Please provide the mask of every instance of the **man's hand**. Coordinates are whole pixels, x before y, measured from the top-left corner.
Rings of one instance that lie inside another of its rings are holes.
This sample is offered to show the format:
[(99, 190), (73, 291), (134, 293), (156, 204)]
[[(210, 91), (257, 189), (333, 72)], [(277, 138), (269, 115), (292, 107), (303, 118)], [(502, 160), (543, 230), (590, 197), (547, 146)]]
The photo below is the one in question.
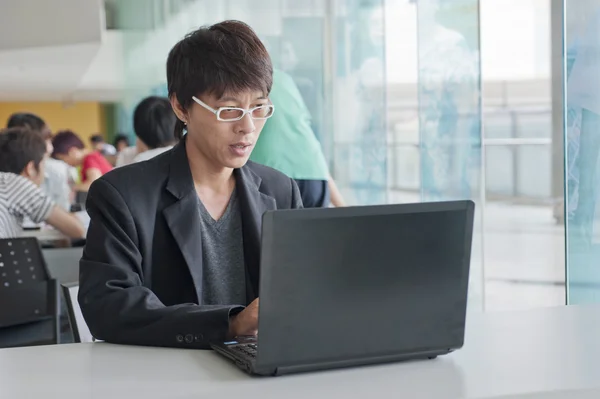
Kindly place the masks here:
[(259, 298), (257, 298), (241, 312), (239, 314), (235, 315), (230, 318), (229, 335), (232, 339), (239, 336), (255, 336), (258, 332), (258, 320), (259, 302)]

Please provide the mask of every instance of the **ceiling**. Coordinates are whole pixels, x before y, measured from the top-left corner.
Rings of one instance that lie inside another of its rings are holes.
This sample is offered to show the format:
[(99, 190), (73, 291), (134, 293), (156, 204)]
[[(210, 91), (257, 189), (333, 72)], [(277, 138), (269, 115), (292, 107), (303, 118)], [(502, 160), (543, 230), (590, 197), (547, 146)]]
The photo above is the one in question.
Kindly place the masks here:
[(103, 2), (99, 0), (1, 0), (0, 5), (0, 101), (72, 101), (79, 100), (114, 101), (118, 99), (122, 81), (119, 77), (122, 70), (122, 38), (119, 31), (107, 31), (105, 27)]

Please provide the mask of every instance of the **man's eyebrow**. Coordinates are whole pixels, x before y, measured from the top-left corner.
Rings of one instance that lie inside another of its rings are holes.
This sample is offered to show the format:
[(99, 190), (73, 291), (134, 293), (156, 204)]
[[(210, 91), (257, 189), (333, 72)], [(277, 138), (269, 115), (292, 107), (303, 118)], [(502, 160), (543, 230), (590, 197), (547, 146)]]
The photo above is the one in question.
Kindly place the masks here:
[[(218, 100), (218, 101), (223, 102), (231, 101), (233, 102), (238, 101), (240, 100), (233, 97), (227, 96), (229, 97), (223, 97)], [(257, 98), (255, 99), (257, 100), (266, 100), (267, 98), (267, 97), (263, 95)]]

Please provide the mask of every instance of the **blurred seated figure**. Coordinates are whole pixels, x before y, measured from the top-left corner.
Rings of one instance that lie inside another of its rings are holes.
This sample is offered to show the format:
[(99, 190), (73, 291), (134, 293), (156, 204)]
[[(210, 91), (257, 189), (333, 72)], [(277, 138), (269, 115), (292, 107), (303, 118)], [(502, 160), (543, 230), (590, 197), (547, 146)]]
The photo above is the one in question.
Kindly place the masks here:
[(116, 148), (113, 145), (106, 143), (102, 135), (97, 134), (90, 137), (91, 145), (93, 149), (101, 154), (108, 160), (111, 165), (115, 165), (116, 162), (117, 152)]
[(291, 76), (279, 70), (274, 70), (272, 91), (269, 96), (275, 107), (276, 112), (266, 123), (250, 157), (251, 160), (278, 170), (296, 180), (301, 193), (304, 208), (321, 207), (328, 207), (331, 203), (337, 207), (346, 205), (334, 181), (330, 175), (326, 161), (320, 144), (311, 126), (311, 115), (297, 86)]
[(176, 142), (173, 132), (176, 124), (177, 119), (175, 114), (172, 109), (170, 102), (167, 98), (153, 96), (145, 99), (137, 106), (134, 113), (133, 127), (138, 140), (136, 142), (137, 154), (132, 162), (138, 162), (150, 159), (158, 155), (171, 149)]
[(74, 186), (75, 191), (87, 192), (91, 184), (100, 177), (114, 168), (99, 151), (86, 149), (80, 138), (73, 132), (69, 130), (59, 132), (55, 135), (52, 141), (54, 149), (52, 156), (57, 159), (61, 160), (74, 167), (80, 167), (80, 183)]
[(173, 132), (177, 119), (167, 98), (152, 96), (146, 98), (139, 103), (134, 112), (133, 121), (133, 125), (137, 140), (136, 145), (125, 149), (118, 155), (116, 165), (118, 167), (137, 162), (148, 160), (158, 155), (171, 149), (176, 142)]
[(121, 167), (133, 163), (135, 158), (136, 157), (138, 152), (137, 150), (137, 146), (131, 146), (122, 150), (117, 156), (115, 167)]
[(114, 139), (114, 146), (118, 155), (120, 153), (124, 150), (129, 147), (130, 147), (130, 143), (129, 138), (127, 135), (123, 134), (117, 134)]
[(40, 134), (25, 128), (11, 128), (0, 131), (0, 238), (16, 238), (22, 233), (22, 226), (24, 219), (28, 218), (35, 223), (46, 222), (67, 236), (74, 238), (83, 238), (85, 234), (84, 227), (77, 217), (69, 213), (57, 204), (38, 187), (44, 182), (47, 146)]
[[(56, 159), (48, 158), (45, 164), (45, 178), (41, 188), (54, 202), (65, 210), (69, 210), (71, 203), (71, 195), (72, 191), (70, 186), (69, 169), (70, 167), (65, 163)], [(38, 116), (30, 113), (16, 113), (10, 116), (7, 125), (8, 128), (26, 128), (39, 134), (45, 141), (46, 145), (47, 155), (50, 156), (53, 151), (51, 130), (44, 120)]]
[(112, 156), (117, 154), (117, 150), (114, 146), (105, 142), (104, 138), (99, 134), (91, 136), (90, 141), (93, 149), (99, 152), (105, 156)]

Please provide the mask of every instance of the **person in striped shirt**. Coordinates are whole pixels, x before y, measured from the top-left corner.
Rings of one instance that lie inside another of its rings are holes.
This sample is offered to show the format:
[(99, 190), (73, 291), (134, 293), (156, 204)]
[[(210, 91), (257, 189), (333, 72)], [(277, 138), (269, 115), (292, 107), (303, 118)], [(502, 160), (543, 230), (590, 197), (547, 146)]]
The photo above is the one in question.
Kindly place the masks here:
[(46, 144), (43, 138), (36, 132), (23, 128), (8, 128), (0, 131), (0, 238), (15, 238), (21, 234), (23, 221), (26, 217), (35, 223), (45, 222), (71, 238), (83, 238), (85, 234), (85, 229), (77, 217), (69, 213), (59, 206), (38, 187), (43, 183), (45, 174)]
[[(65, 210), (69, 210), (71, 206), (71, 188), (69, 184), (70, 168), (66, 163), (51, 158), (47, 158), (45, 164), (45, 176), (44, 181), (40, 187), (56, 204), (62, 206)], [(37, 115), (26, 112), (19, 112), (11, 115), (7, 123), (7, 128), (12, 128), (16, 127), (25, 128), (38, 133), (46, 140), (47, 154), (51, 155), (53, 151), (52, 142), (52, 133), (48, 125), (42, 118)]]

